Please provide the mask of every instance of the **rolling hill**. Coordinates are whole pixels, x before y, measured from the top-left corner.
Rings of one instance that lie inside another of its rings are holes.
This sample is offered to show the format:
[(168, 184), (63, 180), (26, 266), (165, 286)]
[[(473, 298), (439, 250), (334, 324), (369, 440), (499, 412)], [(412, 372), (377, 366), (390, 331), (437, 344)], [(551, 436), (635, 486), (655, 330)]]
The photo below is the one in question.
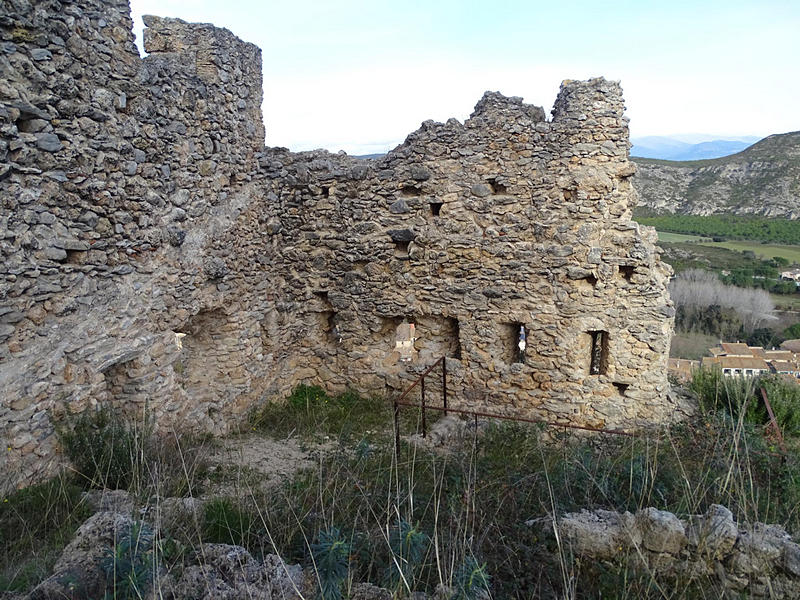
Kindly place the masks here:
[(638, 158), (631, 158), (638, 166), (633, 184), (641, 197), (636, 213), (641, 214), (655, 214), (674, 213), (705, 215), (718, 214), (756, 215), (800, 219), (800, 131), (788, 133), (772, 135), (733, 155), (708, 160), (678, 161)]

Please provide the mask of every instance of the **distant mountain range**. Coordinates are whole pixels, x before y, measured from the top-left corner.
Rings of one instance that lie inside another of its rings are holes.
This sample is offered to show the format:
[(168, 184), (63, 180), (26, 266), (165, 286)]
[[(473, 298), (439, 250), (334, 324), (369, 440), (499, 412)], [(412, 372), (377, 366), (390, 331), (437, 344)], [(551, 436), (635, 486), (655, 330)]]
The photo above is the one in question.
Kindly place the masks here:
[(641, 158), (632, 158), (637, 165), (637, 173), (632, 181), (641, 198), (636, 213), (675, 213), (704, 215), (724, 213), (744, 215), (754, 215), (800, 219), (800, 131), (769, 136), (738, 153), (708, 160), (676, 161)]
[(633, 145), (630, 152), (631, 157), (648, 158), (683, 161), (709, 159), (730, 155), (741, 151), (758, 141), (760, 137), (752, 136), (733, 137), (722, 139), (707, 139), (711, 137), (697, 134), (683, 136), (650, 136), (631, 139)]

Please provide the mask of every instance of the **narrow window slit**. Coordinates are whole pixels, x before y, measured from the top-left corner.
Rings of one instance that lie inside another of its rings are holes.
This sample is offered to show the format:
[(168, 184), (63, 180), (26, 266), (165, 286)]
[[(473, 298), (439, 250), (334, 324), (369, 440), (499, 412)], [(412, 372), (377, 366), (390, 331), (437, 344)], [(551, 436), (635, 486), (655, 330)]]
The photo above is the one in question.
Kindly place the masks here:
[(528, 330), (523, 323), (517, 322), (513, 323), (506, 323), (503, 327), (503, 345), (505, 349), (504, 355), (507, 363), (524, 363), (527, 346), (527, 340)]
[(591, 357), (589, 375), (602, 375), (607, 373), (608, 363), (608, 332), (604, 331), (592, 331), (588, 332), (591, 337)]
[(322, 194), (324, 198), (328, 198), (330, 193), (330, 188), (327, 186), (322, 186)]
[(443, 205), (443, 203), (441, 202), (431, 202), (429, 204), (432, 216), (436, 217), (440, 216), (440, 212)]

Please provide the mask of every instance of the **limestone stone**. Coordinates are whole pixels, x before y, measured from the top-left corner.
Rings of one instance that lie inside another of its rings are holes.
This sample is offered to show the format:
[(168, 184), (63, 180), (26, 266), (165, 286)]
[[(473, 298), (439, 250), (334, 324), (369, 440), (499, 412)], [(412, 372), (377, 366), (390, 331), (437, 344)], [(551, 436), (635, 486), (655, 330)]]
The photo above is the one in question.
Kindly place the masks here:
[(683, 523), (673, 514), (650, 507), (636, 512), (636, 521), (642, 535), (644, 547), (653, 552), (661, 553), (678, 554), (688, 542)]

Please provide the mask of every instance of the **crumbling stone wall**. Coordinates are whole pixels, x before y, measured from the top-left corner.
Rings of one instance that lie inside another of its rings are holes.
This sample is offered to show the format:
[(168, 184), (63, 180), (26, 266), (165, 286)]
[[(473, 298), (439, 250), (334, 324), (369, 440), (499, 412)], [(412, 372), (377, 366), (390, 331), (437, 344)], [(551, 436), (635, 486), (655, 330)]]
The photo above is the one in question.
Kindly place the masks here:
[[(465, 124), (452, 119), (444, 124), (428, 122), (384, 158), (367, 162), (319, 153), (268, 152), (262, 161), (267, 177), (262, 185), (268, 202), (252, 204), (239, 223), (214, 245), (230, 266), (229, 282), (247, 293), (247, 282), (269, 276), (282, 293), (274, 302), (252, 294), (247, 305), (284, 313), (294, 354), (302, 356), (303, 376), (383, 392), (397, 392), (440, 355), (447, 354), (454, 394), (463, 405), (536, 415), (552, 420), (601, 427), (632, 426), (660, 421), (670, 415), (664, 371), (673, 311), (665, 291), (668, 269), (657, 258), (654, 232), (629, 220), (636, 198), (629, 179), (635, 170), (627, 158), (627, 128), (619, 85), (599, 79), (563, 84), (550, 122), (541, 108), (524, 105), (521, 100), (487, 92)], [(415, 323), (417, 356), (409, 364), (394, 350), (397, 325)], [(528, 332), (525, 361), (518, 360), (516, 349), (520, 325)], [(593, 345), (600, 359), (592, 366)]]
[(3, 261), (0, 285), (0, 432), (4, 449), (0, 469), (23, 480), (40, 468), (47, 473), (53, 459), (51, 412), (82, 410), (97, 402), (111, 401), (132, 410), (148, 404), (163, 423), (190, 422), (212, 431), (224, 431), (227, 421), (216, 417), (222, 410), (222, 398), (191, 399), (172, 366), (183, 356), (176, 336), (201, 310), (226, 305), (219, 264), (206, 260), (203, 249), (216, 230), (227, 228), (251, 196), (241, 192), (257, 167), (257, 154), (263, 150), (260, 49), (235, 38), (229, 31), (167, 19), (148, 18), (146, 46), (150, 54), (142, 60), (134, 47), (128, 1), (88, 0), (76, 2), (12, 0), (0, 8), (0, 251)]
[(635, 514), (601, 510), (565, 514), (555, 522), (548, 519), (530, 521), (547, 537), (557, 532), (563, 552), (580, 557), (616, 563), (626, 562), (644, 573), (673, 575), (687, 580), (718, 582), (720, 596), (743, 597), (800, 598), (800, 547), (780, 525), (734, 521), (732, 512), (720, 505), (711, 505), (704, 515), (690, 515), (684, 520), (674, 514), (651, 507), (642, 509)]
[[(159, 424), (223, 432), (256, 402), (267, 401), (301, 382), (394, 394), (442, 354), (447, 356), (452, 400), (463, 405), (538, 416), (558, 422), (629, 428), (670, 418), (665, 365), (673, 313), (666, 291), (667, 268), (657, 257), (654, 232), (629, 220), (635, 197), (620, 86), (602, 79), (564, 82), (549, 121), (541, 108), (488, 92), (467, 122), (426, 123), (380, 160), (368, 161), (323, 152), (299, 153), (265, 147), (261, 114), (260, 51), (224, 30), (173, 19), (146, 18), (144, 60), (135, 53), (127, 1), (10, 0), (0, 12), (0, 251), (4, 257), (0, 285), (0, 429), (6, 448), (0, 467), (20, 481), (51, 469), (55, 458), (51, 416), (108, 401), (130, 411), (152, 410)], [(415, 324), (408, 360), (396, 350), (397, 336)], [(515, 349), (520, 326), (528, 332), (524, 361)]]

